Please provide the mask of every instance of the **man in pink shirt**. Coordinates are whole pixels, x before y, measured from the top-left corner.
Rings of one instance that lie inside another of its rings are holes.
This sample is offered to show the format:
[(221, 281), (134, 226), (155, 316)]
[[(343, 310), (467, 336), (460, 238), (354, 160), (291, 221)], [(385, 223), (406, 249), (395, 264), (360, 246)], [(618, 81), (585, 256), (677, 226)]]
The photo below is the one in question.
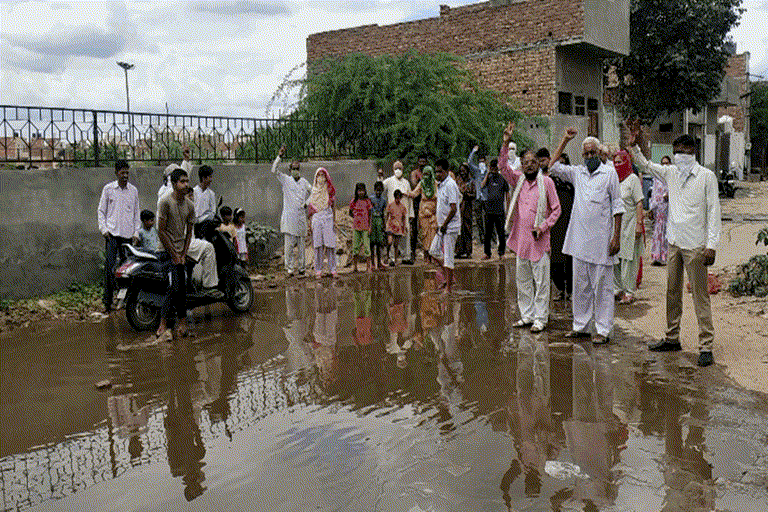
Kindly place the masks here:
[[(550, 294), (550, 230), (561, 214), (561, 208), (553, 179), (540, 173), (538, 162), (532, 150), (525, 150), (521, 156), (521, 169), (515, 169), (510, 176), (510, 185), (514, 191), (507, 212), (506, 227), (510, 234), (507, 240), (507, 247), (516, 254), (516, 274), (517, 296), (521, 319), (513, 325), (521, 328), (532, 324), (531, 332), (542, 332), (548, 321)], [(507, 168), (507, 146), (514, 127), (511, 123), (504, 132), (504, 143), (500, 152), (499, 166), (502, 170)]]

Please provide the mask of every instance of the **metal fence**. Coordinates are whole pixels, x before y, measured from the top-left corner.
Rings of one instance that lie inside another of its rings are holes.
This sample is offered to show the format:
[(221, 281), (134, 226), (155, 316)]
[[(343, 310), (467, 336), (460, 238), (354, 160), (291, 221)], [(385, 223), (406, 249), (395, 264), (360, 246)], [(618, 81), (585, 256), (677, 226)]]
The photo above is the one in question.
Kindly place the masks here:
[(109, 165), (117, 159), (161, 165), (183, 159), (183, 148), (190, 148), (192, 162), (254, 162), (271, 160), (281, 145), (286, 145), (288, 157), (331, 159), (367, 156), (366, 130), (353, 122), (331, 128), (324, 120), (302, 118), (294, 114), (278, 118), (250, 118), (76, 109), (30, 106), (0, 105), (2, 112), (2, 127), (0, 131), (0, 165), (32, 167), (50, 167), (58, 165), (92, 166)]

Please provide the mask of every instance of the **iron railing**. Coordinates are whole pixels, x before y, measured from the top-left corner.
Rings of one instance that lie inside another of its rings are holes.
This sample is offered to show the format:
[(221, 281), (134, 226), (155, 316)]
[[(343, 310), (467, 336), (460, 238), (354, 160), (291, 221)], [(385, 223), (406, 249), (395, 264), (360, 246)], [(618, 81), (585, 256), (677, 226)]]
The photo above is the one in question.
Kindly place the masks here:
[(294, 114), (277, 118), (255, 118), (77, 109), (31, 106), (0, 105), (2, 112), (2, 126), (0, 130), (0, 165), (50, 167), (56, 165), (94, 166), (109, 165), (117, 159), (161, 165), (181, 160), (184, 147), (190, 149), (193, 164), (209, 161), (232, 162), (255, 162), (272, 160), (281, 144), (286, 146), (290, 158), (331, 159), (367, 156), (366, 130), (352, 122), (332, 128), (321, 119), (305, 119)]

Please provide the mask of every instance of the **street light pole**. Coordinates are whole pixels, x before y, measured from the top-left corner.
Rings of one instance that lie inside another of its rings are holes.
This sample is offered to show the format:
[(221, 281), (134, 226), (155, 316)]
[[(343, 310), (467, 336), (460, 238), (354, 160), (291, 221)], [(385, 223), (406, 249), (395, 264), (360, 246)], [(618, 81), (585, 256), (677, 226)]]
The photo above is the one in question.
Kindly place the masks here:
[(129, 118), (129, 141), (132, 149), (133, 143), (133, 134), (132, 132), (133, 128), (132, 117), (130, 111), (129, 88), (127, 71), (133, 68), (135, 64), (124, 62), (120, 62), (116, 62), (120, 67), (124, 69), (125, 78), (127, 111)]

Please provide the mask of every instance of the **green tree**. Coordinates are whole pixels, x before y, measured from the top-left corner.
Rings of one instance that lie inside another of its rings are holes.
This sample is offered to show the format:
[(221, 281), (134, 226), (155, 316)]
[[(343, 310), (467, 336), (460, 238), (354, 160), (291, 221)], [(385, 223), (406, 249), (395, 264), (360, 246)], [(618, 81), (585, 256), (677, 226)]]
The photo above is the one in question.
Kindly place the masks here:
[(664, 112), (669, 114), (689, 109), (699, 111), (713, 98), (719, 94), (728, 56), (726, 35), (738, 22), (743, 11), (740, 0), (632, 0), (630, 10), (630, 55), (612, 61), (619, 79), (617, 101), (621, 113), (628, 119), (638, 119), (649, 123)]
[[(465, 159), (469, 148), (477, 142), (489, 144), (496, 151), (506, 122), (520, 119), (522, 115), (494, 91), (481, 88), (460, 57), (447, 54), (419, 54), (411, 52), (400, 56), (373, 57), (357, 54), (315, 62), (309, 67), (299, 104), (291, 116), (318, 120), (316, 139), (345, 147), (348, 153), (360, 157), (371, 157), (388, 160), (401, 159), (413, 162), (420, 153), (449, 158), (455, 164)], [(531, 144), (530, 140), (519, 134), (515, 134), (518, 144)]]
[(758, 167), (765, 169), (768, 165), (768, 82), (756, 82), (751, 86), (750, 111), (750, 132), (753, 158), (752, 165)]

